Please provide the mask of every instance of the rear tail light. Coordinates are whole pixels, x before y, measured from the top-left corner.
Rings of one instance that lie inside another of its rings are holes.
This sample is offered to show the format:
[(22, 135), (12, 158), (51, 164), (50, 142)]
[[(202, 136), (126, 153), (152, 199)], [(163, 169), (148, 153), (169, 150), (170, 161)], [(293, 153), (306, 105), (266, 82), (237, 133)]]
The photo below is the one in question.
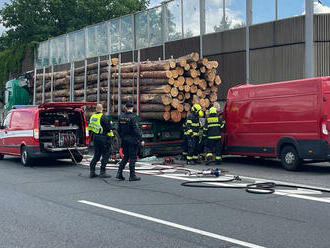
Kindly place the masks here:
[(327, 129), (327, 116), (324, 116), (322, 120), (321, 121), (321, 139), (327, 139), (329, 134), (329, 133)]
[(85, 127), (86, 141), (86, 145), (88, 145), (90, 141), (89, 134), (88, 126)]
[(37, 139), (38, 141), (39, 137), (39, 129), (34, 129), (33, 131), (33, 135), (34, 139)]
[(152, 129), (152, 125), (145, 125), (145, 124), (140, 127), (143, 129)]

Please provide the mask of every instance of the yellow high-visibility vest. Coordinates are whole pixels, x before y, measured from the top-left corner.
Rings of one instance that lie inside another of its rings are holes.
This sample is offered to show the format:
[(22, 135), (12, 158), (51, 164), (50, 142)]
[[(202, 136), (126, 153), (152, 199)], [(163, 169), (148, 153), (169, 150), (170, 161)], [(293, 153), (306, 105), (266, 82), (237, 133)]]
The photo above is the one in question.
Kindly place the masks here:
[[(103, 129), (100, 122), (103, 115), (103, 113), (96, 113), (98, 114), (94, 114), (91, 116), (89, 124), (88, 129), (96, 134), (103, 134)], [(115, 135), (113, 133), (111, 129), (111, 131), (107, 133), (107, 136), (112, 137)]]

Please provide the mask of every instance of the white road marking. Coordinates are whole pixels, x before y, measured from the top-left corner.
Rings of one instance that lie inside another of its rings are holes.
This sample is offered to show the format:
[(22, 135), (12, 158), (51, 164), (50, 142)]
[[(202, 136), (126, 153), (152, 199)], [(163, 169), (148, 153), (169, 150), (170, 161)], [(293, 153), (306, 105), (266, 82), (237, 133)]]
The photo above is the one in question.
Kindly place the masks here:
[(294, 194), (311, 195), (322, 195), (322, 192), (320, 191), (312, 190), (297, 188), (298, 189), (284, 190), (276, 190), (276, 192), (284, 193), (289, 194)]
[(80, 200), (77, 202), (81, 203), (100, 208), (104, 209), (118, 213), (146, 220), (160, 224), (183, 230), (212, 238), (227, 242), (245, 247), (252, 248), (265, 248), (265, 247), (246, 242), (217, 234), (190, 227), (182, 225), (172, 222), (152, 217), (140, 214), (109, 206), (104, 205), (97, 203), (84, 200)]

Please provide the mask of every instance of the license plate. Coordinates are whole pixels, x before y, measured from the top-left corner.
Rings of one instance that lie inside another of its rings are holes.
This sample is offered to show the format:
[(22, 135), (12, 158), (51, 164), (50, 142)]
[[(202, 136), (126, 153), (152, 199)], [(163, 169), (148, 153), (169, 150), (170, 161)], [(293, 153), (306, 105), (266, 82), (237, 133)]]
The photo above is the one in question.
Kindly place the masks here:
[(142, 134), (142, 138), (152, 138), (155, 136), (152, 134)]

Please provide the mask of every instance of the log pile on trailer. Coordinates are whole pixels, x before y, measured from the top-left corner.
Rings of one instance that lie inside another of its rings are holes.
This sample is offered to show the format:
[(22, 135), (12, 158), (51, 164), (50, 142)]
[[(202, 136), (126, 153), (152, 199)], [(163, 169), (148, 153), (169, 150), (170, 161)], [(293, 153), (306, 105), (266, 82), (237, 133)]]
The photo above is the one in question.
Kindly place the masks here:
[[(112, 59), (110, 63), (106, 60), (100, 62), (100, 66), (96, 63), (87, 65), (86, 76), (87, 83), (86, 94), (86, 101), (96, 102), (98, 97), (98, 75), (99, 77), (99, 100), (105, 107), (107, 105), (109, 82), (110, 84), (110, 112), (113, 116), (118, 114), (118, 100), (120, 95), (121, 103), (132, 102), (136, 105), (139, 97), (140, 105), (140, 117), (147, 119), (154, 119), (178, 122), (186, 117), (191, 108), (192, 104), (199, 103), (205, 111), (217, 98), (218, 87), (221, 83), (221, 78), (217, 74), (218, 62), (205, 59), (200, 59), (198, 53), (193, 53), (186, 56), (176, 59), (153, 61), (146, 61), (139, 63), (123, 63), (119, 65), (117, 58)], [(40, 104), (42, 100), (43, 84), (43, 77), (45, 77), (45, 102), (51, 101), (51, 79), (53, 76), (53, 101), (68, 101), (70, 96), (70, 77), (74, 78), (74, 101), (83, 101), (85, 90), (85, 67), (74, 68), (74, 75), (71, 75), (71, 71), (63, 71), (59, 72), (42, 74), (37, 74), (36, 102)], [(108, 79), (110, 75), (110, 82)]]

